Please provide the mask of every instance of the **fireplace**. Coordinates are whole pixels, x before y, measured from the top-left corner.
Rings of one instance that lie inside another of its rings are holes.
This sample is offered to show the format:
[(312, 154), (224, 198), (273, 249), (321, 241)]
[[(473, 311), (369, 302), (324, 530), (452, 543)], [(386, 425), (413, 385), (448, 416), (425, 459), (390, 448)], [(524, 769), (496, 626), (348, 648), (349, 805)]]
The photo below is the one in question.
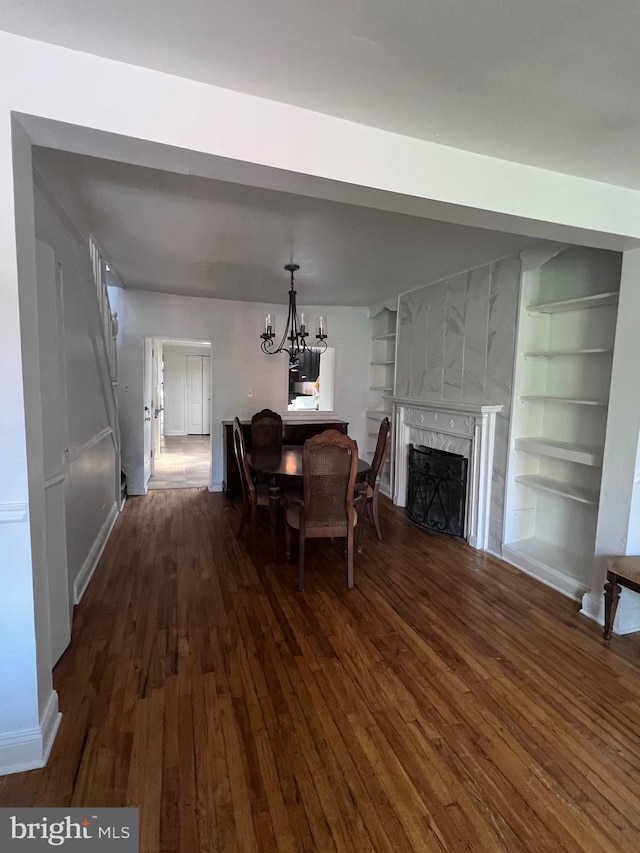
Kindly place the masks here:
[(487, 550), (491, 495), (494, 439), (496, 413), (503, 409), (501, 405), (460, 401), (421, 400), (393, 397), (393, 412), (394, 447), (392, 460), (393, 470), (393, 502), (399, 506), (407, 506), (409, 471), (409, 449), (411, 445), (420, 445), (460, 455), (467, 461), (467, 478), (465, 512), (462, 520), (464, 537), (473, 548)]
[(419, 525), (429, 530), (463, 538), (465, 534), (465, 515), (467, 472), (468, 460), (462, 455), (420, 445), (411, 444), (409, 449), (408, 470), (408, 488), (406, 512), (410, 519)]

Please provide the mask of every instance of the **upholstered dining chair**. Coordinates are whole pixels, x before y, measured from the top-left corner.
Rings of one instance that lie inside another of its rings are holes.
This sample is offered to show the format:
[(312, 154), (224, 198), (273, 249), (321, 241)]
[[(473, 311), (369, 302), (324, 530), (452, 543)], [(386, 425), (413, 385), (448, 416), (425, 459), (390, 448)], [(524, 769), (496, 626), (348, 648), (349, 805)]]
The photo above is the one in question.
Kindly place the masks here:
[(243, 433), (241, 424), (237, 416), (233, 423), (233, 440), (234, 450), (240, 474), (242, 493), (242, 514), (237, 536), (241, 537), (245, 524), (249, 518), (251, 535), (252, 539), (255, 534), (256, 519), (259, 507), (269, 508), (269, 484), (255, 484), (253, 480), (247, 459)]
[(366, 503), (369, 520), (376, 530), (378, 539), (382, 540), (378, 512), (378, 498), (382, 469), (386, 456), (389, 444), (390, 426), (389, 417), (384, 417), (380, 424), (376, 446), (370, 469), (366, 477), (367, 484)]
[(291, 553), (291, 531), (297, 529), (299, 536), (298, 573), (298, 588), (301, 592), (304, 588), (305, 543), (307, 538), (344, 538), (347, 569), (347, 587), (354, 588), (353, 569), (354, 532), (358, 518), (353, 500), (358, 458), (358, 442), (335, 430), (329, 429), (307, 440), (302, 449), (303, 498), (301, 503), (288, 501), (285, 508), (286, 552)]
[(252, 446), (255, 448), (279, 449), (282, 445), (282, 419), (279, 414), (269, 409), (264, 409), (252, 416), (251, 423), (251, 432)]

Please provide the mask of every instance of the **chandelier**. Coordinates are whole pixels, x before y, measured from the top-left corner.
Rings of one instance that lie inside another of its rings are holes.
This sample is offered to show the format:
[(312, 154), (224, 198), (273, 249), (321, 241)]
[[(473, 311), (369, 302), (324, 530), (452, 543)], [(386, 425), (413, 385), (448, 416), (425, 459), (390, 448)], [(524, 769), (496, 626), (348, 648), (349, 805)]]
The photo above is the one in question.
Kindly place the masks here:
[[(267, 354), (284, 352), (288, 353), (290, 365), (295, 365), (299, 358), (300, 354), (309, 349), (305, 340), (309, 334), (303, 311), (298, 317), (296, 306), (296, 291), (294, 285), (294, 273), (300, 268), (298, 264), (290, 263), (283, 268), (290, 273), (291, 281), (289, 293), (289, 306), (287, 319), (284, 332), (278, 346), (274, 348), (275, 330), (275, 316), (269, 313), (265, 317), (265, 330), (260, 336), (262, 340), (261, 349)], [(319, 316), (316, 337), (318, 343), (313, 348), (322, 354), (327, 348), (326, 340), (327, 334), (326, 316)]]

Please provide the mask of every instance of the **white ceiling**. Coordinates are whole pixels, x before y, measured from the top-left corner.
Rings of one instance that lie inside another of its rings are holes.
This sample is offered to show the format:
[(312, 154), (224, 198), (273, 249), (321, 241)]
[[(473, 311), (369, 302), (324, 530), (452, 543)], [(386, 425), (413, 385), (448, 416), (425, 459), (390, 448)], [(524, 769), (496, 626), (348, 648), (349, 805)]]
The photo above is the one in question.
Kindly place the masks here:
[[(288, 103), (439, 143), (640, 189), (637, 153), (640, 149), (640, 8), (636, 0), (534, 0), (396, 0), (344, 0), (322, 3), (311, 0), (243, 0), (242, 4), (213, 0), (112, 0), (87, 4), (87, 0), (5, 0), (0, 6), (0, 29)], [(302, 266), (297, 278), (301, 304), (369, 305), (397, 293), (513, 253), (532, 243), (530, 239), (265, 189), (41, 149), (38, 168), (69, 185), (85, 209), (93, 231), (125, 286), (188, 295), (272, 302), (285, 301), (288, 281), (283, 265), (292, 259)]]
[(34, 164), (47, 183), (69, 187), (83, 210), (109, 262), (125, 286), (166, 293), (274, 303), (286, 303), (289, 280), (283, 266), (291, 260), (301, 265), (296, 277), (299, 305), (370, 305), (393, 295), (514, 253), (536, 241), (529, 238), (249, 186), (148, 168), (42, 148), (35, 150)]
[(640, 9), (637, 0), (455, 0), (329, 0), (243, 0), (235, 3), (224, 0), (111, 0), (104, 2), (81, 0), (4, 0), (0, 6), (0, 29), (300, 106), (443, 144), (640, 189), (638, 154), (640, 147)]

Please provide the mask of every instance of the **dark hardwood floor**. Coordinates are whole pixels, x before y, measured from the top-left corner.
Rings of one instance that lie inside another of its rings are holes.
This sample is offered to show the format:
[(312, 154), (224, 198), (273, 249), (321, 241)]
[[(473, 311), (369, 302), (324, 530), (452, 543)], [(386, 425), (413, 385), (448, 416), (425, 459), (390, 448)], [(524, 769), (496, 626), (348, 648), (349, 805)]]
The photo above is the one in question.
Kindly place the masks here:
[(233, 534), (239, 511), (206, 490), (178, 490), (129, 499), (75, 617), (72, 643), (53, 674), (64, 718), (47, 768), (0, 779), (0, 806), (139, 806), (142, 851), (355, 851), (555, 851), (638, 851), (640, 847), (640, 636), (613, 639), (609, 647), (600, 639), (601, 628), (578, 615), (577, 605), (508, 566), (459, 542), (416, 530), (387, 500), (381, 502), (382, 543), (366, 532), (364, 553), (355, 559), (355, 590), (347, 591), (342, 555), (327, 541), (308, 542), (305, 594), (297, 593), (295, 566), (269, 560), (269, 531), (248, 552)]

